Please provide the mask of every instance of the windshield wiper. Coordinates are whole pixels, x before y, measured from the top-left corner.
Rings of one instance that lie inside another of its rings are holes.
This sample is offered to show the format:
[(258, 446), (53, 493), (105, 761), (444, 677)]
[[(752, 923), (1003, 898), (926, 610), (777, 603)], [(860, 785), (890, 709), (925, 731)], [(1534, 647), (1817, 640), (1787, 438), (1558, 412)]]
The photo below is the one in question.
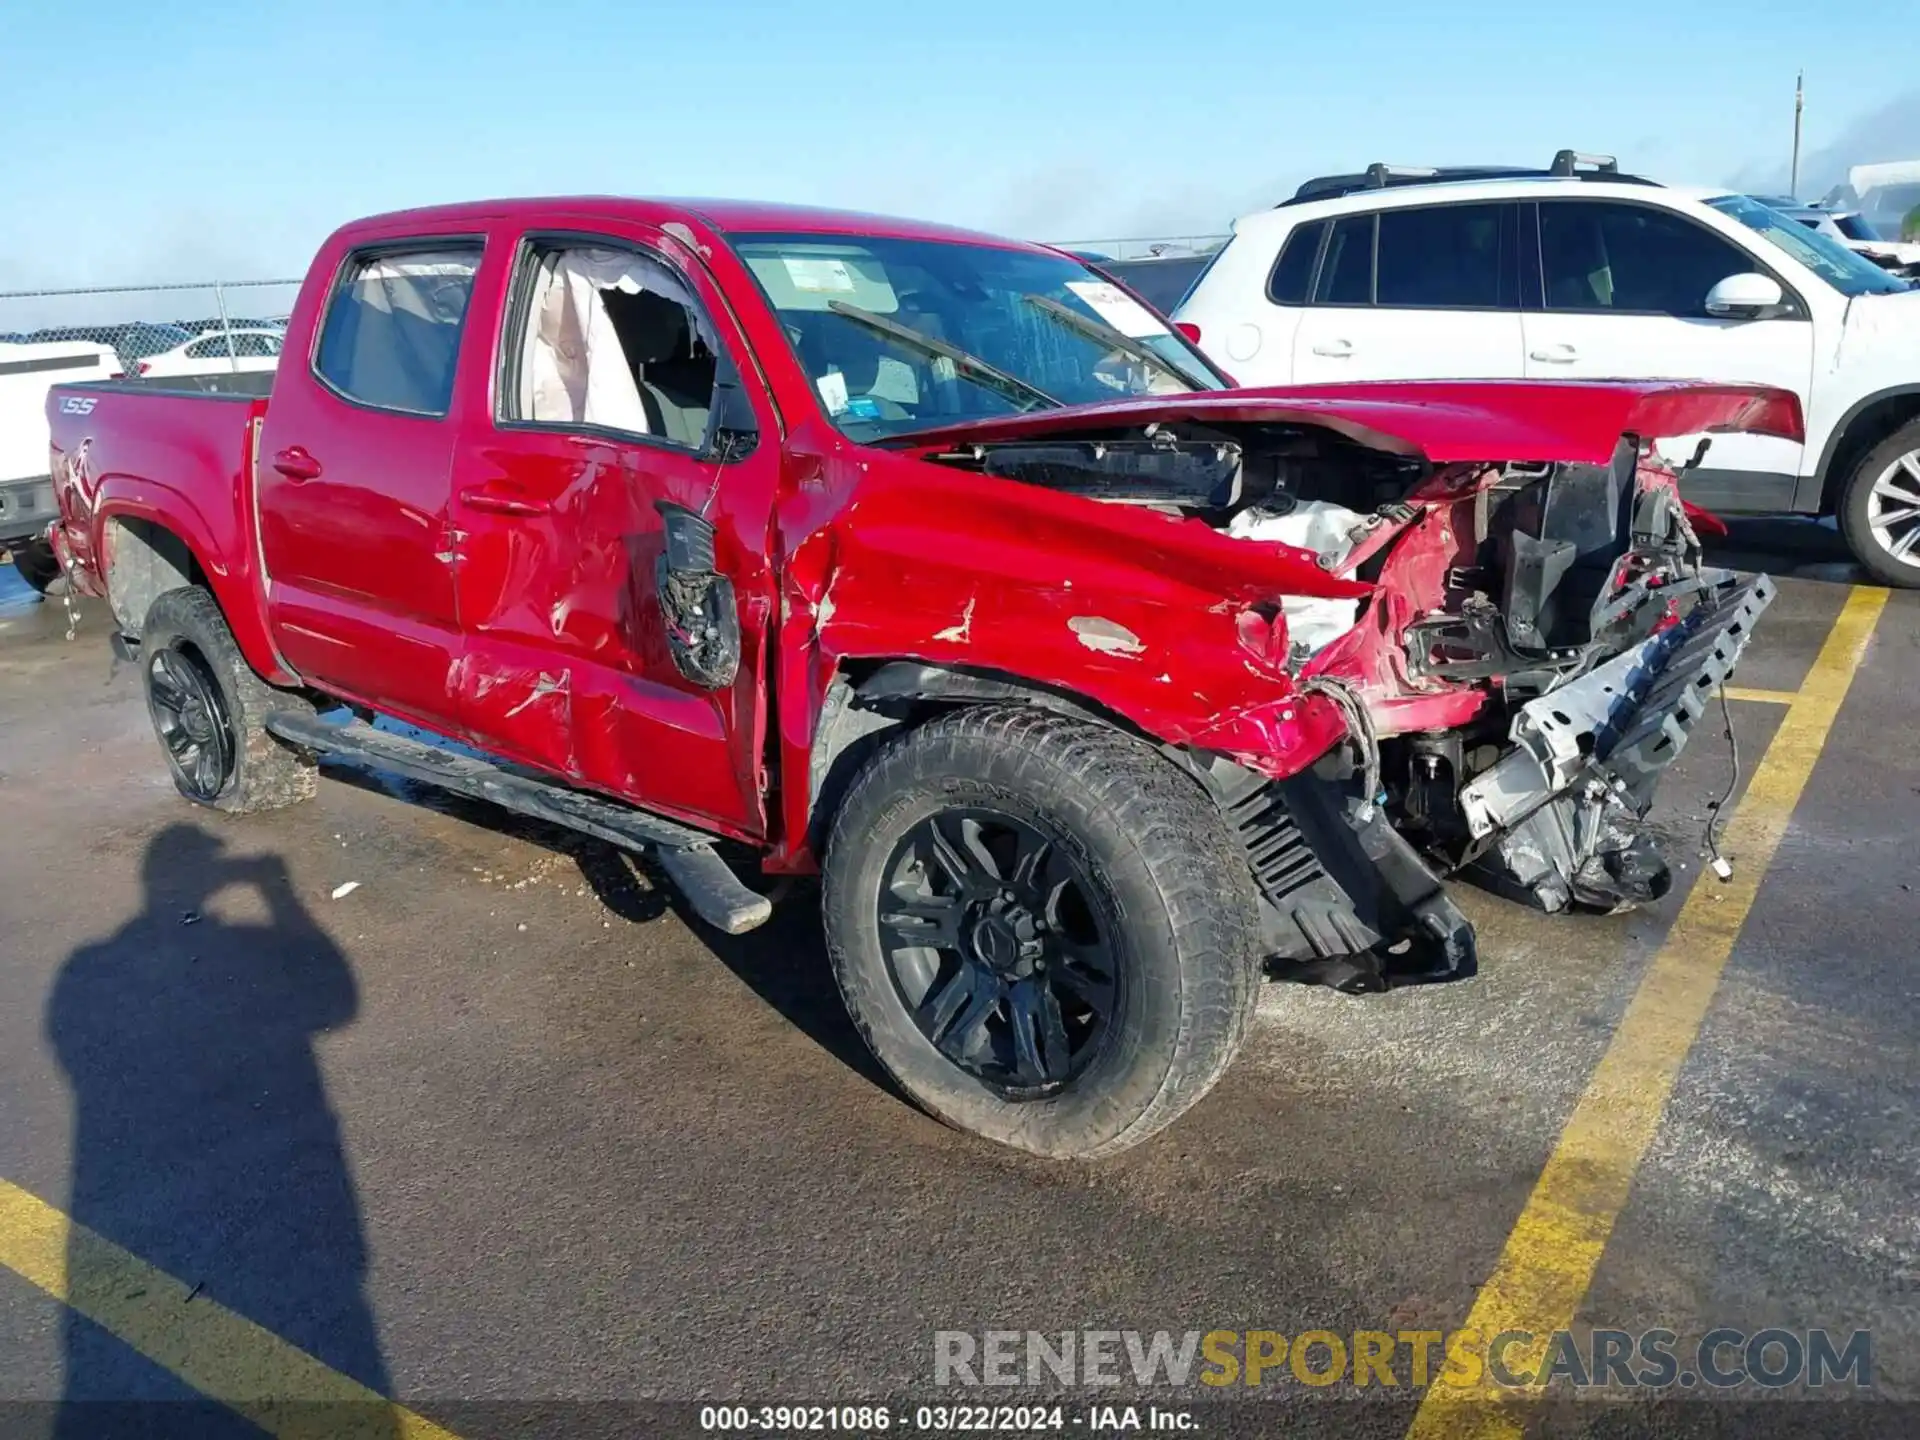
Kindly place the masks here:
[(1146, 345), (1102, 320), (1086, 316), (1052, 297), (1029, 293), (1022, 296), (1025, 302), (1083, 337), (1118, 350), (1171, 376), (1197, 391), (1218, 388), (1192, 374)]
[(948, 359), (959, 373), (1015, 402), (1023, 412), (1037, 408), (1062, 408), (1063, 402), (1036, 386), (1002, 370), (962, 349), (899, 322), (839, 300), (828, 301), (828, 309), (882, 336), (930, 356)]

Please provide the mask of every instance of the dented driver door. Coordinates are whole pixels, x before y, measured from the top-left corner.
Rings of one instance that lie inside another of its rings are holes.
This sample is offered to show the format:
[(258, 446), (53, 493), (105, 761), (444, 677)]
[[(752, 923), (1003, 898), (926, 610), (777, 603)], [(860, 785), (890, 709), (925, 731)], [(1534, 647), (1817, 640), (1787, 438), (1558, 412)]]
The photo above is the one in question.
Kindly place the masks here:
[[(775, 594), (766, 545), (778, 471), (777, 427), (764, 395), (742, 395), (732, 415), (758, 425), (759, 443), (722, 429), (714, 404), (715, 380), (738, 375), (742, 343), (699, 260), (677, 242), (645, 226), (512, 235), (516, 259), (502, 285), (495, 411), (490, 424), (469, 426), (454, 462), (453, 506), (459, 526), (458, 598), (467, 644), (459, 685), (467, 726), (479, 744), (586, 785), (745, 839), (764, 834), (764, 648)], [(690, 613), (696, 636), (732, 626), (732, 644), (687, 647)]]

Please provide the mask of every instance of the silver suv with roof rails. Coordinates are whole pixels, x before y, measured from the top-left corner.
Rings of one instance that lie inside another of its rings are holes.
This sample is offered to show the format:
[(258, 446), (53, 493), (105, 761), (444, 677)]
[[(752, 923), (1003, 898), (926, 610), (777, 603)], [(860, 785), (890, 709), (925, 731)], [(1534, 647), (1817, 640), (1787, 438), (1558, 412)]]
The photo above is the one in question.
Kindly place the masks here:
[(1688, 498), (1716, 512), (1834, 514), (1860, 563), (1884, 583), (1920, 587), (1920, 290), (1841, 243), (1744, 194), (1674, 187), (1622, 172), (1614, 158), (1560, 151), (1548, 167), (1388, 167), (1308, 180), (1282, 204), (1245, 217), (1173, 313), (1184, 330), (1243, 386), (1419, 379), (1681, 379), (1772, 384), (1798, 394), (1806, 417), (1805, 443), (1760, 436), (1682, 437), (1659, 447), (1677, 465), (1693, 461), (1703, 438), (1710, 443), (1682, 483)]

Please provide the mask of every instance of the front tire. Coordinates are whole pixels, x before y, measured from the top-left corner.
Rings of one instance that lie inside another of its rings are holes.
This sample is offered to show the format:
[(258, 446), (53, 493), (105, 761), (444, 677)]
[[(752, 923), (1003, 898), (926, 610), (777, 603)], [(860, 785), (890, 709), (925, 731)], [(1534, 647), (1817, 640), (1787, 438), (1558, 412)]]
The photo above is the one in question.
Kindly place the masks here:
[(1880, 582), (1895, 587), (1920, 588), (1920, 419), (1901, 427), (1862, 458), (1845, 486), (1839, 509), (1839, 525), (1858, 562)]
[(1024, 707), (967, 709), (943, 716), (888, 743), (856, 778), (834, 820), (824, 868), (825, 933), (838, 985), (856, 1024), (881, 1063), (914, 1101), (946, 1124), (1051, 1158), (1096, 1158), (1130, 1148), (1170, 1123), (1212, 1089), (1243, 1041), (1262, 980), (1252, 873), (1202, 789), (1144, 744), (1108, 728)]
[(317, 788), (317, 766), (311, 758), (283, 744), (265, 729), (265, 718), (277, 710), (315, 708), (301, 695), (272, 688), (253, 671), (239, 649), (212, 593), (197, 586), (164, 591), (149, 608), (141, 634), (141, 660), (149, 711), (177, 789), (192, 802), (232, 813), (250, 813), (280, 808), (312, 797)]

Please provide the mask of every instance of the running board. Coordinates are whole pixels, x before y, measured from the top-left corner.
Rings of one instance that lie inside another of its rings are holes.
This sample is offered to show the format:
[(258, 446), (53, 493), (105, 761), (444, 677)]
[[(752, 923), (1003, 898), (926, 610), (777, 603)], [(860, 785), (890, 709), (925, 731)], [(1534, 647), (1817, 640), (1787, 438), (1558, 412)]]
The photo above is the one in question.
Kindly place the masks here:
[(746, 887), (712, 849), (711, 837), (688, 826), (486, 760), (385, 731), (359, 720), (337, 725), (313, 715), (277, 711), (264, 720), (268, 731), (299, 750), (361, 763), (586, 834), (631, 851), (653, 855), (696, 914), (711, 926), (733, 936), (758, 927), (771, 917), (771, 901)]

